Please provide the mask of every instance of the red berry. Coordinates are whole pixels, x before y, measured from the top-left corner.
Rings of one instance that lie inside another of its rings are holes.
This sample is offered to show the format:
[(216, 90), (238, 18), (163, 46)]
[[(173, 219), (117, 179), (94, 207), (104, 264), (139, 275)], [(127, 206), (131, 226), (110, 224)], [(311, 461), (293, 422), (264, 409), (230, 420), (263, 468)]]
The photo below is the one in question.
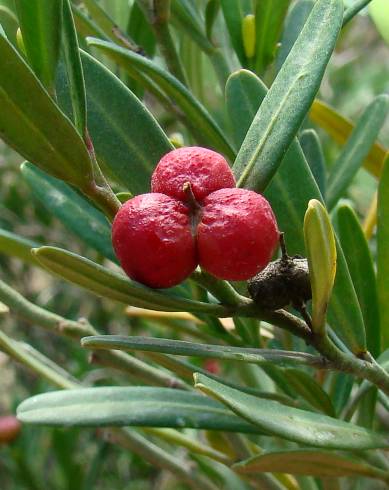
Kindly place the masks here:
[(219, 189), (235, 187), (235, 179), (229, 166), (223, 156), (211, 150), (200, 147), (184, 147), (172, 151), (163, 156), (156, 168), (152, 176), (151, 185), (152, 192), (160, 192), (180, 200), (185, 200), (185, 195), (183, 191), (183, 186), (186, 182), (190, 182), (194, 196), (200, 202), (209, 194)]
[(163, 194), (151, 193), (136, 196), (125, 203), (115, 217), (112, 228), (112, 235), (113, 247), (122, 267), (129, 277), (153, 288), (167, 288), (180, 283), (194, 270), (197, 264), (195, 244), (191, 231), (188, 208), (182, 203)]
[(252, 191), (234, 188), (236, 189), (221, 189), (207, 196), (203, 201), (202, 217), (197, 230), (197, 242), (200, 266), (218, 278), (228, 280), (245, 280), (251, 278), (265, 267), (271, 259), (279, 240), (279, 234), (275, 218), (269, 203), (263, 196)]
[(0, 417), (0, 443), (8, 443), (14, 440), (18, 435), (21, 429), (21, 425), (15, 416), (11, 415), (5, 416)]

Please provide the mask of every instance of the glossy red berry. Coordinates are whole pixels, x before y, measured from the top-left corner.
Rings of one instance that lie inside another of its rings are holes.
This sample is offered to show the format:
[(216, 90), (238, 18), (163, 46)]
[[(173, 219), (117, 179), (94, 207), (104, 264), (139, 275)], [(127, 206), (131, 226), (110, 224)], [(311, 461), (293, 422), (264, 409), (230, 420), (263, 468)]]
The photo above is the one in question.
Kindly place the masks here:
[(122, 267), (129, 277), (153, 288), (167, 288), (180, 283), (194, 270), (197, 264), (195, 241), (191, 232), (189, 210), (183, 203), (166, 195), (158, 193), (150, 193), (136, 196), (125, 203), (115, 217), (112, 228), (112, 235), (113, 247)]
[(269, 262), (278, 244), (279, 236), (276, 220), (269, 203), (263, 196), (252, 191), (234, 188), (236, 189), (221, 189), (207, 196), (203, 201), (202, 216), (197, 229), (197, 242), (199, 262), (204, 269), (218, 278), (228, 280), (245, 280), (253, 276), (263, 269)]
[(219, 189), (235, 187), (235, 179), (231, 170), (228, 164), (222, 155), (206, 148), (198, 147), (184, 147), (172, 151), (163, 156), (156, 168), (152, 176), (151, 187), (152, 192), (158, 192), (163, 193), (180, 200), (185, 200), (185, 195), (183, 191), (183, 187), (186, 182), (190, 182), (194, 196), (200, 202), (209, 194)]

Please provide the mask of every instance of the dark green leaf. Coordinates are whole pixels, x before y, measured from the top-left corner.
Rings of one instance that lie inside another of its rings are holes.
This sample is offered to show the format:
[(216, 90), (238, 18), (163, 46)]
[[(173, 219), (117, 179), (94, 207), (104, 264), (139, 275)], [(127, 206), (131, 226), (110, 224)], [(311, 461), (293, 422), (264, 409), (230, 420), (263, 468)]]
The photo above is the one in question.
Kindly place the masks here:
[(270, 349), (256, 349), (193, 343), (186, 341), (171, 340), (158, 338), (138, 337), (127, 337), (116, 335), (103, 335), (83, 338), (82, 346), (91, 349), (107, 349), (128, 350), (158, 352), (175, 355), (228, 360), (260, 364), (275, 363), (283, 365), (300, 363), (310, 366), (316, 366), (320, 367), (320, 358), (314, 356), (310, 354), (289, 351), (285, 351)]
[(342, 151), (332, 168), (328, 178), (327, 199), (327, 203), (330, 210), (334, 206), (350, 184), (357, 171), (362, 165), (377, 137), (387, 114), (389, 106), (389, 96), (385, 95), (380, 95), (367, 107), (357, 123)]
[(88, 151), (74, 127), (68, 119), (58, 108), (23, 59), (5, 37), (0, 32), (0, 58), (2, 62), (2, 68), (0, 72), (0, 135), (4, 140), (24, 157), (52, 175), (82, 188), (90, 182), (92, 171)]
[(352, 424), (323, 415), (286, 406), (272, 400), (263, 400), (259, 403), (257, 398), (217, 382), (201, 374), (195, 373), (195, 387), (225, 404), (234, 412), (256, 425), (262, 430), (269, 434), (293, 441), (312, 446), (327, 448), (352, 449), (362, 449), (388, 447), (389, 441), (384, 435), (370, 431)]
[(243, 44), (242, 33), (242, 21), (244, 16), (248, 14), (253, 13), (251, 9), (251, 2), (247, 0), (242, 1), (240, 0), (220, 0), (221, 5), (225, 21), (229, 34), (232, 45), (239, 59), (242, 66), (246, 66), (247, 62)]
[(223, 316), (228, 316), (228, 310), (220, 305), (200, 302), (179, 297), (164, 291), (154, 290), (129, 279), (123, 275), (119, 274), (78, 255), (62, 249), (53, 247), (41, 247), (33, 250), (34, 256), (45, 268), (69, 281), (78, 285), (96, 294), (122, 303), (149, 309), (167, 311), (190, 311), (206, 313)]
[(266, 452), (259, 455), (238, 463), (233, 466), (234, 470), (242, 474), (262, 472), (283, 472), (291, 474), (311, 475), (315, 476), (324, 477), (364, 476), (388, 479), (386, 472), (368, 464), (363, 460), (356, 457), (328, 451), (309, 449), (298, 449), (296, 450)]
[[(306, 256), (303, 231), (303, 222), (307, 206), (310, 199), (323, 200), (320, 192), (310, 170), (298, 141), (294, 140), (286, 154), (279, 169), (264, 194), (271, 204), (277, 218), (279, 229), (285, 232), (285, 237), (289, 253)], [(337, 246), (338, 265), (334, 288), (328, 312), (328, 317), (337, 332), (349, 346), (353, 346), (356, 353), (363, 351), (365, 344), (365, 338), (363, 321), (358, 302), (348, 270), (342, 250)], [(253, 111), (257, 111), (266, 93), (266, 88), (259, 78), (252, 74), (242, 70), (232, 75), (227, 87), (227, 104), (229, 111), (233, 116), (230, 121), (238, 138), (242, 137), (244, 130), (249, 128)], [(246, 92), (249, 87), (251, 96), (247, 97)], [(348, 298), (347, 304), (343, 301), (344, 297)], [(234, 104), (235, 98), (239, 103)], [(249, 109), (253, 103), (253, 109)]]
[[(82, 52), (82, 60), (87, 91), (88, 123), (88, 129), (99, 161), (102, 165), (121, 185), (135, 194), (150, 192), (150, 177), (157, 163), (162, 156), (173, 149), (168, 139), (156, 121), (146, 108), (118, 78), (99, 62), (87, 54)], [(67, 112), (71, 111), (69, 96), (67, 92), (65, 74), (62, 73), (59, 81), (58, 96), (62, 105), (66, 108)]]
[(37, 1), (25, 0), (15, 0), (20, 26), (28, 59), (36, 75), (51, 93), (54, 88), (55, 73), (59, 56), (61, 34), (62, 0), (41, 0)]
[(98, 210), (85, 198), (65, 183), (46, 174), (29, 163), (24, 163), (21, 168), (23, 176), (32, 190), (34, 194), (44, 206), (77, 236), (87, 244), (112, 261), (116, 261), (111, 242), (111, 228), (105, 216)]
[(155, 52), (156, 45), (156, 41), (154, 33), (144, 14), (140, 8), (137, 2), (134, 2), (131, 11), (129, 19), (128, 29), (127, 30), (132, 39), (142, 48), (149, 57), (153, 57)]
[(276, 46), (279, 40), (284, 20), (289, 6), (290, 0), (279, 0), (275, 2), (272, 0), (262, 0), (256, 3), (255, 17), (256, 21), (256, 60), (255, 64), (256, 72), (260, 74), (264, 72), (267, 67), (273, 60), (276, 54)]
[(309, 129), (302, 132), (300, 138), (299, 138), (303, 151), (312, 173), (323, 197), (326, 195), (326, 165), (324, 155), (318, 135), (313, 129)]
[(313, 407), (332, 417), (335, 417), (335, 411), (329, 396), (315, 380), (312, 376), (301, 370), (292, 368), (283, 369), (283, 373), (290, 388), (307, 401)]
[(205, 18), (206, 34), (209, 40), (212, 42), (212, 36), (213, 28), (219, 12), (220, 8), (220, 0), (208, 0), (206, 7), (205, 14)]
[(131, 74), (134, 70), (150, 78), (155, 85), (177, 106), (178, 106), (186, 117), (185, 121), (200, 139), (203, 143), (208, 145), (223, 153), (229, 158), (234, 158), (234, 152), (219, 126), (200, 102), (194, 98), (190, 91), (173, 76), (153, 62), (144, 57), (111, 43), (92, 38), (88, 40), (88, 44), (98, 49), (110, 57)]
[(342, 0), (318, 0), (315, 5), (288, 58), (282, 67), (266, 96), (252, 123), (236, 159), (234, 166), (239, 186), (261, 191), (265, 189), (277, 170), (284, 154), (290, 145), (310, 106), (319, 87), (324, 71), (336, 42), (342, 21), (343, 5)]
[(300, 0), (295, 3), (286, 17), (285, 24), (281, 40), (281, 46), (278, 52), (276, 61), (277, 71), (281, 68), (294, 44), (306, 21), (314, 5), (314, 0)]
[(377, 358), (380, 353), (381, 338), (380, 329), (377, 288), (374, 266), (369, 247), (358, 219), (351, 206), (343, 205), (338, 208), (337, 214), (339, 235), (342, 248), (344, 252), (350, 273), (356, 292), (363, 316), (366, 330), (368, 350)]
[(18, 417), (23, 422), (41, 425), (83, 427), (123, 426), (193, 428), (202, 429), (250, 432), (260, 432), (260, 430), (236, 416), (219, 403), (197, 394), (168, 388), (130, 387), (99, 387), (58, 391), (32, 397), (20, 404), (17, 411)]
[(378, 210), (377, 214), (378, 218), (377, 229), (377, 280), (379, 307), (380, 322), (382, 341), (382, 350), (386, 350), (389, 346), (389, 331), (388, 327), (389, 323), (389, 248), (388, 246), (389, 240), (389, 158), (388, 156), (385, 161), (384, 167), (380, 181), (378, 193)]
[(247, 70), (239, 70), (230, 75), (227, 81), (225, 93), (226, 103), (229, 117), (232, 124), (233, 135), (237, 148), (240, 148), (262, 100), (266, 96), (267, 89), (260, 79), (253, 73)]
[(66, 66), (66, 71), (69, 82), (69, 88), (71, 96), (73, 117), (75, 125), (79, 133), (83, 138), (87, 136), (86, 131), (86, 99), (84, 79), (79, 50), (77, 35), (73, 18), (71, 7), (70, 0), (63, 0), (63, 42)]

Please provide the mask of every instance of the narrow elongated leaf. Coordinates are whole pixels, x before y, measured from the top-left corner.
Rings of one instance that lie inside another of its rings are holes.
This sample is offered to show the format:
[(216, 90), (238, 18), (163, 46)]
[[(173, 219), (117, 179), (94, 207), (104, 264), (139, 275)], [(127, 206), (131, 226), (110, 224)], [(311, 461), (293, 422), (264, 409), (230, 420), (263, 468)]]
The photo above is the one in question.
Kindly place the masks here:
[(22, 237), (4, 229), (0, 229), (0, 253), (3, 253), (8, 256), (15, 257), (19, 258), (25, 262), (34, 264), (38, 264), (31, 253), (31, 249), (39, 246), (37, 243)]
[(114, 60), (131, 74), (133, 70), (138, 71), (142, 74), (146, 75), (179, 107), (186, 117), (186, 121), (190, 126), (203, 141), (205, 143), (213, 147), (224, 154), (229, 158), (234, 158), (234, 153), (230, 145), (219, 126), (203, 106), (197, 101), (186, 87), (169, 73), (158, 66), (153, 62), (144, 57), (125, 49), (111, 43), (92, 38), (88, 38), (88, 44), (98, 49)]
[(370, 149), (377, 137), (387, 114), (389, 105), (389, 96), (385, 95), (380, 95), (368, 106), (357, 123), (342, 151), (332, 168), (328, 178), (327, 199), (327, 203), (330, 210), (334, 206), (345, 191), (368, 154)]
[[(86, 53), (82, 53), (82, 61), (87, 92), (88, 122), (88, 128), (99, 161), (118, 182), (134, 194), (149, 192), (150, 188), (150, 177), (159, 159), (173, 148), (164, 132), (150, 113), (145, 107), (119, 79), (100, 63)], [(66, 75), (62, 72), (59, 78), (58, 95), (61, 104), (67, 113), (71, 113), (71, 106), (69, 94), (66, 84)]]
[(217, 382), (204, 375), (195, 373), (195, 387), (225, 404), (234, 412), (257, 426), (262, 430), (269, 434), (293, 441), (312, 446), (327, 448), (350, 449), (362, 449), (384, 447), (389, 446), (389, 439), (383, 435), (331, 417), (286, 406), (271, 400), (263, 400), (259, 403), (257, 398)]
[(238, 463), (233, 466), (234, 470), (241, 474), (250, 474), (260, 472), (285, 472), (291, 474), (311, 475), (315, 476), (324, 477), (365, 476), (375, 478), (385, 478), (385, 472), (368, 464), (360, 458), (333, 452), (321, 450), (307, 449), (298, 449), (296, 450), (266, 452), (244, 461)]
[(72, 109), (75, 126), (83, 139), (86, 135), (86, 99), (84, 79), (79, 50), (77, 35), (73, 18), (71, 7), (70, 0), (63, 0), (63, 42), (66, 65), (66, 71), (68, 78), (72, 104)]
[(31, 397), (19, 405), (17, 412), (18, 417), (22, 422), (40, 425), (84, 427), (126, 426), (190, 428), (250, 432), (262, 432), (233, 414), (221, 404), (197, 394), (168, 388), (130, 387), (99, 387), (58, 391)]
[(47, 88), (52, 92), (54, 85), (55, 73), (58, 61), (60, 48), (61, 34), (62, 0), (41, 0), (37, 1), (25, 0), (15, 0), (16, 7), (24, 44), (28, 59), (36, 75)]
[(225, 92), (226, 105), (229, 117), (232, 124), (233, 134), (234, 140), (237, 148), (240, 148), (261, 102), (266, 95), (267, 89), (265, 85), (253, 72), (246, 70), (238, 70), (230, 75), (227, 81)]
[(273, 60), (276, 54), (276, 46), (279, 40), (284, 20), (289, 6), (290, 0), (278, 0), (276, 3), (271, 0), (262, 0), (257, 2), (255, 11), (256, 29), (256, 72), (260, 74), (264, 72), (267, 67)]
[(200, 312), (224, 316), (228, 316), (229, 311), (220, 305), (204, 303), (181, 298), (165, 292), (151, 289), (127, 278), (119, 273), (114, 272), (87, 259), (78, 255), (56, 247), (41, 247), (33, 250), (34, 256), (43, 266), (52, 272), (100, 296), (106, 297), (127, 304), (155, 310), (172, 311), (189, 311)]
[[(309, 114), (311, 120), (317, 124), (329, 134), (334, 140), (340, 144), (345, 144), (354, 128), (353, 122), (343, 116), (334, 109), (320, 100), (316, 99), (313, 104)], [(378, 177), (381, 173), (386, 150), (377, 140), (370, 150), (363, 164), (365, 168), (375, 176)]]
[(281, 46), (277, 55), (276, 62), (277, 72), (281, 68), (294, 44), (306, 21), (314, 5), (314, 0), (300, 0), (293, 5), (286, 18), (284, 30), (283, 31), (281, 41)]
[(138, 337), (127, 337), (115, 335), (85, 337), (82, 341), (82, 346), (91, 349), (107, 349), (128, 350), (158, 352), (175, 355), (228, 360), (260, 364), (272, 362), (286, 365), (289, 364), (301, 363), (310, 366), (321, 365), (320, 358), (309, 354), (295, 352), (270, 349), (258, 349), (193, 343), (186, 341), (171, 340), (158, 338)]
[(287, 368), (283, 370), (283, 374), (292, 391), (294, 391), (307, 401), (315, 408), (332, 417), (335, 417), (335, 411), (330, 398), (320, 385), (316, 382), (314, 378), (302, 370), (293, 368)]
[(312, 326), (315, 332), (323, 332), (325, 326), (326, 314), (334, 283), (336, 271), (336, 247), (334, 234), (328, 213), (322, 204), (316, 200), (310, 200), (304, 221), (304, 234), (308, 258), (309, 270), (312, 292)]
[(323, 197), (326, 195), (326, 182), (327, 180), (325, 159), (319, 138), (317, 134), (314, 130), (310, 129), (302, 132), (300, 138), (299, 138), (303, 151), (312, 173)]
[[(307, 205), (310, 199), (323, 200), (320, 192), (310, 170), (298, 141), (295, 138), (286, 154), (279, 169), (264, 194), (271, 204), (276, 215), (280, 230), (284, 231), (288, 252), (292, 255), (297, 254), (306, 255), (303, 230), (303, 223)], [(357, 354), (365, 349), (365, 336), (362, 315), (344, 256), (341, 248), (337, 245), (338, 264), (334, 288), (328, 311), (328, 318), (338, 334)], [(229, 84), (233, 84), (233, 91), (230, 85), (227, 93), (233, 93), (237, 100), (242, 103), (242, 111), (239, 113), (239, 105), (234, 105), (233, 97), (227, 97), (227, 105), (230, 113), (234, 114), (230, 121), (236, 134), (242, 135), (243, 131), (250, 127), (252, 111), (248, 110), (251, 102), (256, 113), (266, 93), (266, 88), (259, 78), (242, 70), (231, 75)], [(248, 87), (253, 97), (247, 97), (246, 92)], [(344, 296), (348, 298), (347, 305), (344, 301)], [(255, 89), (255, 79), (257, 84)]]
[(357, 294), (364, 320), (366, 331), (368, 349), (375, 358), (381, 353), (380, 347), (381, 341), (377, 288), (374, 266), (370, 250), (357, 216), (351, 207), (347, 205), (343, 205), (338, 208), (337, 214), (339, 234), (341, 245), (344, 252), (352, 280)]
[(377, 280), (379, 307), (380, 322), (382, 341), (382, 349), (385, 350), (389, 347), (389, 329), (387, 328), (389, 320), (389, 249), (388, 245), (389, 241), (389, 195), (388, 191), (389, 187), (389, 157), (386, 157), (382, 175), (380, 181), (378, 193), (378, 206), (377, 215), (378, 219), (377, 228)]
[(250, 14), (254, 13), (251, 9), (250, 1), (232, 0), (220, 0), (223, 14), (232, 45), (237, 55), (242, 66), (247, 66), (247, 60), (243, 44), (242, 33), (242, 21), (244, 16)]
[(0, 135), (2, 139), (28, 160), (54, 176), (72, 183), (82, 188), (90, 181), (92, 172), (91, 165), (87, 149), (74, 127), (69, 120), (58, 108), (23, 59), (14, 48), (0, 32), (0, 58), (2, 62), (2, 68), (0, 72)]
[(0, 4), (0, 24), (3, 28), (8, 38), (16, 48), (17, 45), (16, 40), (16, 33), (19, 26), (17, 18), (13, 11), (6, 6)]
[(29, 163), (24, 163), (21, 168), (23, 176), (39, 201), (71, 231), (88, 245), (95, 249), (105, 257), (116, 262), (116, 258), (112, 248), (111, 237), (111, 228), (105, 216), (98, 210), (85, 198), (65, 183), (46, 174)]
[(234, 170), (238, 179), (238, 186), (263, 191), (269, 183), (277, 170), (287, 149), (291, 143), (309, 108), (319, 87), (326, 66), (333, 49), (341, 26), (343, 11), (343, 3), (339, 0), (318, 0), (315, 5), (288, 58), (281, 69), (266, 96), (252, 123), (235, 161)]

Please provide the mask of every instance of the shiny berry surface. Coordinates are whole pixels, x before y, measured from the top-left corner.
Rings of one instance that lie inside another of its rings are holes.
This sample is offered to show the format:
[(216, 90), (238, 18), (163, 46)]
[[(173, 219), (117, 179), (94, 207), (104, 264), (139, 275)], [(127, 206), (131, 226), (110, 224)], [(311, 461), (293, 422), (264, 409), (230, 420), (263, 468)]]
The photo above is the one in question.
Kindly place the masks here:
[(209, 194), (219, 189), (235, 187), (235, 179), (231, 170), (228, 164), (222, 155), (206, 148), (198, 147), (184, 147), (172, 151), (163, 156), (156, 168), (152, 176), (151, 187), (152, 192), (156, 192), (163, 193), (180, 200), (185, 200), (185, 195), (183, 191), (183, 187), (186, 182), (190, 182), (194, 196), (200, 202)]
[(122, 267), (129, 277), (148, 286), (155, 288), (164, 288), (171, 287), (183, 281), (195, 268), (197, 264), (195, 241), (191, 232), (188, 208), (182, 203), (166, 195), (158, 193), (150, 193), (136, 196), (125, 203), (115, 217), (112, 228), (112, 241), (114, 249)]
[(21, 429), (21, 424), (14, 415), (10, 415), (0, 417), (0, 443), (8, 443), (14, 440), (18, 435)]
[(279, 234), (275, 217), (267, 200), (262, 196), (252, 191), (234, 188), (236, 189), (222, 189), (215, 192), (206, 197), (203, 202), (202, 217), (197, 229), (197, 242), (199, 262), (204, 269), (218, 278), (228, 280), (245, 280), (253, 276), (263, 269), (271, 259), (279, 241)]

